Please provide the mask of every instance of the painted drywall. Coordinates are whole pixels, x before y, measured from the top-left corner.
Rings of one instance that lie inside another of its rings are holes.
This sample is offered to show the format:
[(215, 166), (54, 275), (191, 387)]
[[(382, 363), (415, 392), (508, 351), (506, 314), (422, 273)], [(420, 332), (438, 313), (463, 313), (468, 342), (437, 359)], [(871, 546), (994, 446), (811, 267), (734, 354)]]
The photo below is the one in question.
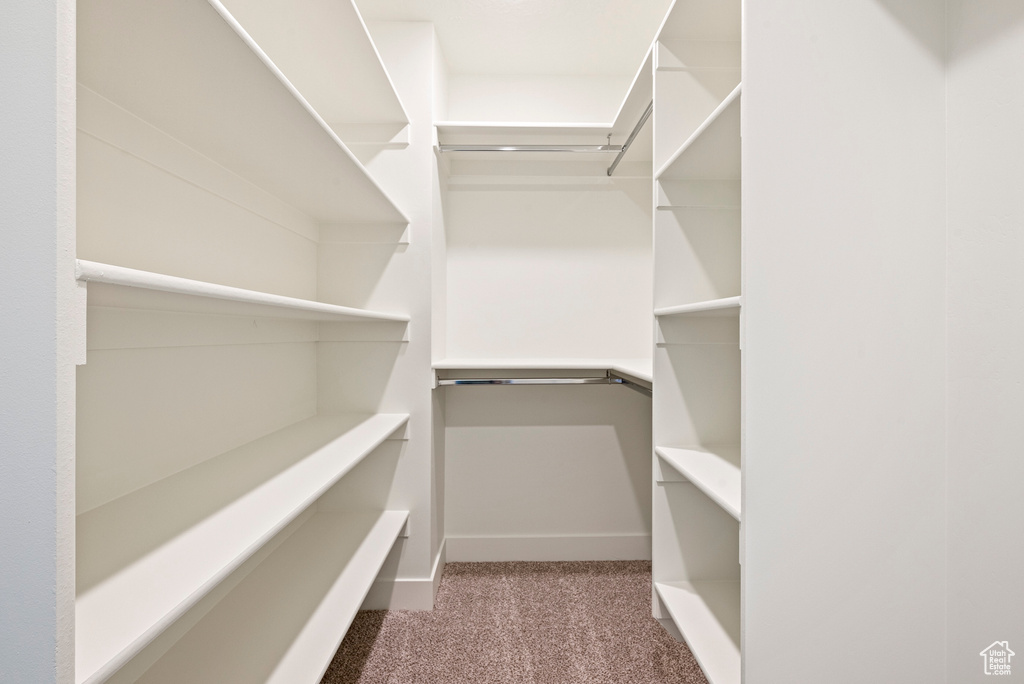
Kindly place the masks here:
[[(1020, 192), (1024, 171), (1024, 78), (1019, 67), (1024, 63), (1024, 5), (1013, 0), (979, 2), (948, 1), (949, 60), (947, 110), (948, 252), (948, 548), (947, 681), (954, 684), (990, 681), (980, 652), (996, 641), (1007, 641), (1011, 650), (1023, 654), (1024, 552), (1019, 533), (1024, 525), (1024, 500), (1020, 495), (1024, 472), (1020, 445), (1024, 439), (1020, 417), (1024, 411), (1024, 267), (1024, 195)], [(1020, 654), (1009, 662), (1017, 678), (1024, 669)]]
[(449, 74), (447, 114), (450, 121), (502, 122), (528, 122), (613, 123), (624, 94), (628, 90), (633, 74), (613, 76), (514, 76)]
[[(640, 358), (650, 355), (652, 331), (649, 318), (652, 284), (649, 180), (620, 180), (608, 185), (544, 185), (541, 177), (538, 185), (464, 186), (449, 191), (446, 217), (447, 257), (447, 353), (450, 358)], [(520, 178), (529, 183), (529, 173)]]
[(745, 4), (743, 139), (745, 445), (744, 466), (744, 674), (746, 684), (885, 681), (927, 684), (944, 681), (945, 515), (945, 248), (944, 9), (939, 2), (772, 0)]
[(448, 561), (649, 558), (651, 487), (650, 399), (623, 387), (605, 386), (525, 387), (449, 387), (440, 391), (446, 392), (445, 524)]
[(74, 365), (85, 346), (74, 276), (74, 2), (41, 3), (16, 0), (0, 8), (0, 44), (4, 45), (0, 68), (0, 86), (4, 93), (0, 107), (0, 214), (3, 218), (3, 247), (0, 251), (0, 280), (4, 293), (0, 306), (5, 323), (0, 345), (0, 533), (0, 680), (15, 682), (69, 682), (73, 680), (74, 517)]

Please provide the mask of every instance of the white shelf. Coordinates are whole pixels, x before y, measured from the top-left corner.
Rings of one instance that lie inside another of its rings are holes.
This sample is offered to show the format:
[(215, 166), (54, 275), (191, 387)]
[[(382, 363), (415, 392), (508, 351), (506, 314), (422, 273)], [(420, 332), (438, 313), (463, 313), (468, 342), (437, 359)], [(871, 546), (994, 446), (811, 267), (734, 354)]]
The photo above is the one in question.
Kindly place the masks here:
[(740, 451), (738, 446), (715, 446), (713, 450), (700, 447), (682, 448), (656, 447), (655, 451), (662, 460), (708, 496), (739, 522), (741, 518), (741, 484)]
[(317, 416), (271, 434), (84, 513), (77, 517), (78, 589), (76, 600), (76, 682), (100, 682), (118, 669), (195, 604), (408, 420), (408, 414)]
[(409, 322), (409, 315), (371, 311), (254, 291), (83, 260), (77, 260), (76, 276), (79, 281), (88, 283), (89, 305), (96, 306), (228, 315), (284, 318), (328, 322), (387, 321)]
[(434, 123), (439, 135), (485, 135), (489, 136), (510, 135), (528, 135), (540, 133), (547, 135), (598, 135), (605, 136), (611, 132), (613, 123), (573, 122), (492, 122), (470, 121), (438, 121)]
[(698, 178), (735, 179), (740, 178), (740, 104), (742, 84), (739, 84), (694, 132), (669, 158), (655, 174), (656, 179)]
[(649, 359), (598, 359), (548, 358), (538, 359), (516, 358), (466, 358), (464, 359), (447, 359), (435, 362), (432, 367), (436, 370), (566, 370), (571, 371), (610, 370), (653, 383), (653, 361)]
[(728, 580), (723, 581), (665, 582), (654, 583), (658, 594), (702, 669), (710, 684), (739, 684), (741, 679), (740, 634), (740, 581)]
[(220, 684), (227, 681), (290, 684), (298, 682), (318, 682), (329, 665), (343, 637), (409, 516), (406, 511), (386, 511), (379, 513), (360, 514), (319, 512), (309, 519), (223, 599), (160, 660), (143, 675), (139, 682), (177, 684), (181, 682)]
[(293, 0), (287, 3), (272, 3), (249, 0), (221, 0), (227, 9), (326, 121), (333, 126), (340, 124), (409, 123), (409, 118), (355, 3), (350, 0), (323, 2), (319, 0)]
[(409, 222), (325, 121), (217, 0), (162, 0), (142, 3), (131, 0), (83, 0), (78, 7), (78, 77), (81, 83), (178, 140), (323, 223), (368, 222)]
[(682, 305), (658, 308), (654, 310), (654, 315), (658, 317), (691, 314), (705, 317), (714, 316), (738, 316), (741, 308), (741, 296), (730, 297)]

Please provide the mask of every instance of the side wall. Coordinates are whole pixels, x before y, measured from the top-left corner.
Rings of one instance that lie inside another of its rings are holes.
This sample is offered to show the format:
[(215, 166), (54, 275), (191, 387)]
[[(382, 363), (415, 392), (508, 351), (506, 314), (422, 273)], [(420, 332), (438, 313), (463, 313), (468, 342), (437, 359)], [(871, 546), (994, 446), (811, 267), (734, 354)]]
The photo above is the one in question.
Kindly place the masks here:
[(1024, 440), (1024, 240), (1024, 132), (1021, 127), (1024, 116), (1024, 5), (1017, 0), (949, 0), (948, 147), (948, 389), (949, 395), (948, 460), (948, 683), (988, 682), (980, 652), (995, 641), (1006, 641), (1018, 655), (1010, 661), (1018, 679), (1024, 669), (1024, 626), (1020, 615), (1024, 600), (1024, 548), (1019, 539), (1024, 520), (1022, 444)]
[(805, 0), (762, 0), (745, 3), (745, 66), (743, 87), (745, 455), (744, 553), (745, 683), (752, 684), (880, 681), (928, 684), (944, 681), (945, 515), (945, 248), (944, 7), (931, 1), (853, 0), (839, 4)]
[(16, 0), (0, 7), (0, 45), (4, 45), (0, 69), (0, 213), (4, 233), (0, 256), (0, 313), (4, 321), (0, 345), (0, 569), (0, 680), (15, 682), (73, 682), (74, 644), (74, 449), (75, 364), (84, 349), (84, 301), (78, 300), (74, 278), (75, 154), (75, 4), (64, 0), (50, 3)]

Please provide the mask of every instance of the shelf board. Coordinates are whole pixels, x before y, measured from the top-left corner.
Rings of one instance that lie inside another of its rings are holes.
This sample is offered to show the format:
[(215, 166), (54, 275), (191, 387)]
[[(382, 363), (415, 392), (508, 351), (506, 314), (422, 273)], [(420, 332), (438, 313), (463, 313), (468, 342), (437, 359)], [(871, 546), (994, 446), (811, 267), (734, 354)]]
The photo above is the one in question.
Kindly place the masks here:
[(271, 3), (248, 0), (221, 0), (231, 14), (325, 120), (332, 125), (338, 124), (409, 123), (409, 118), (355, 3), (351, 0), (324, 2), (313, 0)]
[(613, 123), (575, 122), (494, 122), (472, 121), (436, 121), (434, 124), (439, 135), (507, 136), (516, 135), (534, 135), (540, 133), (546, 135), (566, 135), (570, 136), (587, 135), (598, 135), (605, 136), (612, 131)]
[(728, 179), (740, 177), (740, 105), (742, 84), (739, 84), (679, 148), (669, 158), (655, 174), (655, 179), (700, 178)]
[(695, 447), (685, 448), (656, 447), (655, 452), (662, 460), (699, 489), (738, 521), (741, 520), (741, 484), (740, 451), (738, 446), (717, 446), (713, 448)]
[(101, 682), (127, 662), (236, 569), (407, 421), (409, 414), (318, 416), (280, 430), (77, 516), (78, 592), (76, 599), (76, 682)]
[(653, 382), (653, 360), (640, 358), (627, 359), (561, 358), (463, 358), (461, 359), (445, 359), (433, 363), (434, 370), (564, 370), (571, 371), (612, 370), (648, 382)]
[(320, 681), (369, 589), (408, 518), (407, 511), (386, 511), (379, 513), (338, 513), (318, 512), (290, 536), (141, 677), (140, 682), (169, 684), (186, 681), (196, 684), (235, 681), (287, 684)]
[(739, 684), (741, 680), (740, 629), (741, 610), (739, 581), (655, 582), (655, 588), (710, 684)]
[(411, 319), (408, 315), (365, 310), (249, 290), (78, 259), (76, 273), (77, 280), (88, 284), (89, 305), (96, 306), (210, 314), (283, 318), (327, 322), (392, 321), (407, 322)]
[(741, 296), (724, 298), (674, 306), (656, 308), (653, 313), (658, 317), (692, 314), (705, 317), (712, 316), (738, 316), (741, 308)]
[(83, 0), (78, 7), (78, 76), (80, 83), (322, 223), (408, 222), (408, 220), (336, 134), (218, 0), (164, 0), (140, 3), (132, 0)]

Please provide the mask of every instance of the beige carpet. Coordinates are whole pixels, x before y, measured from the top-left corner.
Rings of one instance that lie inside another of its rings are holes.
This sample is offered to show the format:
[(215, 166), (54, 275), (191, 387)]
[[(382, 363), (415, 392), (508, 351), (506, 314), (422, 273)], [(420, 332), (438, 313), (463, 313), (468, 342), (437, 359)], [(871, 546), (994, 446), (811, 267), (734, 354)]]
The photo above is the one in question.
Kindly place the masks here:
[(651, 583), (650, 562), (583, 562), (549, 563), (510, 562), (506, 563), (449, 563), (445, 569), (433, 612), (368, 611), (359, 613), (322, 681), (328, 684), (705, 684), (705, 679), (687, 647), (671, 638), (650, 614)]

